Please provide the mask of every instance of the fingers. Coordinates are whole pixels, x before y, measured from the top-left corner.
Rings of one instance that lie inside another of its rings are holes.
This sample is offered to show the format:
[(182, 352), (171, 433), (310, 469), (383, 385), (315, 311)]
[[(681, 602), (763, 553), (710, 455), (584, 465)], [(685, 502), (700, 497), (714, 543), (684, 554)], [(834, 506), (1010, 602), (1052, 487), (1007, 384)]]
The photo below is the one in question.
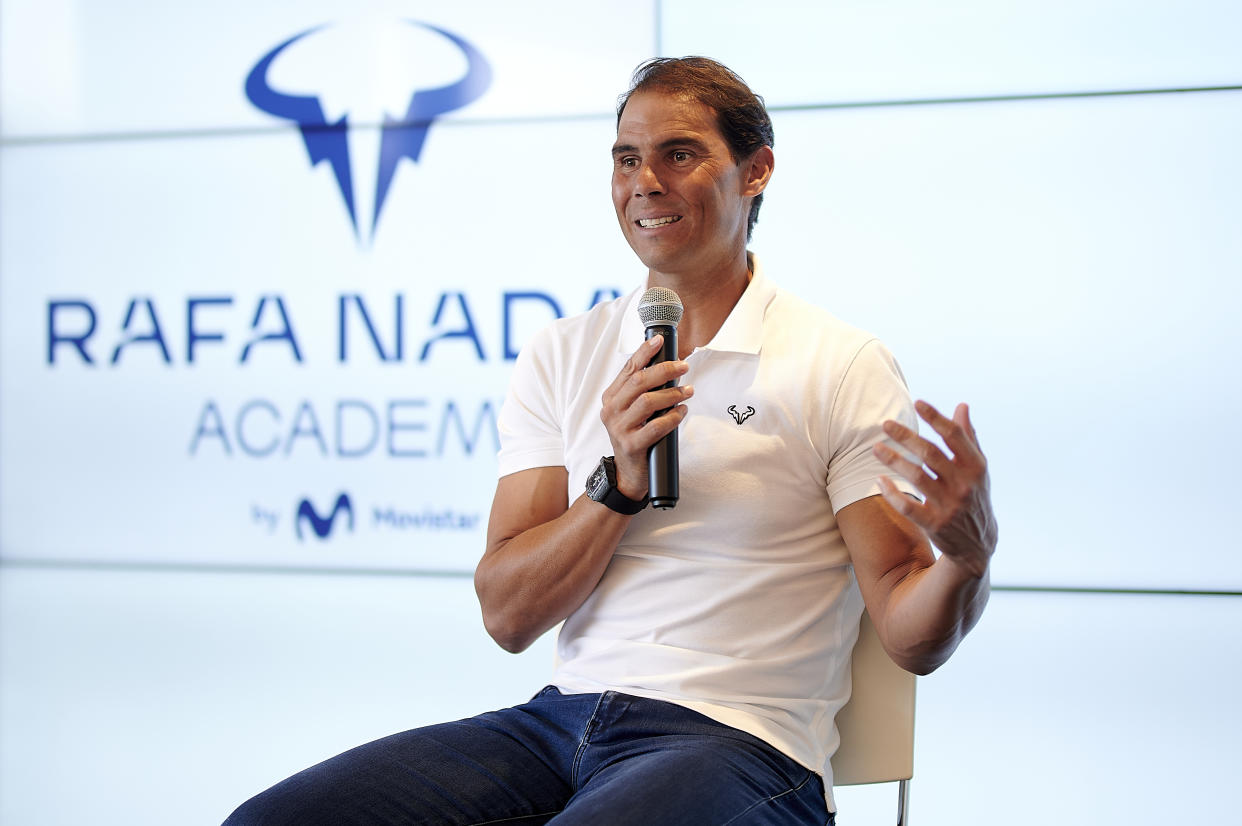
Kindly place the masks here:
[(887, 444), (876, 444), (873, 449), (874, 455), (897, 474), (911, 482), (925, 499), (920, 503), (898, 490), (892, 479), (885, 477), (880, 480), (881, 493), (892, 508), (924, 529), (943, 552), (975, 560), (986, 557), (995, 546), (995, 520), (992, 514), (986, 460), (980, 450), (967, 405), (958, 404), (951, 420), (929, 404), (920, 400), (916, 405), (919, 416), (936, 431), (953, 454), (951, 458), (935, 445), (909, 428), (893, 421), (884, 422), (885, 433), (912, 455), (913, 460)]
[(691, 396), (693, 388), (676, 386), (676, 382), (689, 370), (685, 361), (669, 361), (647, 366), (651, 359), (659, 350), (662, 340), (662, 336), (655, 336), (643, 344), (626, 363), (602, 397), (603, 408), (600, 414), (606, 425), (613, 423), (623, 426), (628, 430), (638, 428), (659, 411), (674, 407)]
[(927, 520), (925, 514), (920, 512), (926, 508), (897, 487), (888, 476), (881, 476), (879, 481), (883, 498), (900, 514), (910, 519), (922, 527)]
[[(937, 477), (942, 475), (949, 469), (950, 461), (938, 447), (928, 440), (921, 437), (913, 430), (895, 421), (889, 420), (883, 424), (884, 431), (893, 441), (899, 444), (920, 460), (922, 464), (934, 471)], [(899, 454), (881, 443), (877, 448), (886, 448), (892, 457), (901, 458)], [(877, 451), (877, 455), (891, 467), (897, 468)], [(910, 478), (906, 473), (901, 474)]]
[(922, 467), (908, 460), (897, 451), (885, 444), (877, 444), (874, 449), (874, 454), (890, 468), (913, 483), (921, 490), (929, 489), (936, 482)]
[(603, 396), (606, 398), (619, 392), (623, 385), (635, 375), (643, 370), (661, 346), (664, 337), (657, 335), (644, 342), (625, 363), (615, 379), (605, 391)]
[(614, 452), (619, 465), (623, 462), (622, 456), (642, 454), (645, 460), (645, 450), (679, 426), (688, 413), (688, 408), (683, 404), (668, 407), (667, 412), (653, 418), (642, 419), (633, 427), (615, 432), (609, 431), (614, 447)]
[(693, 395), (693, 387), (675, 384), (689, 370), (685, 361), (670, 361), (647, 366), (662, 344), (662, 337), (656, 336), (641, 345), (625, 364), (602, 397), (601, 418), (608, 432), (616, 457), (619, 474), (633, 464), (635, 470), (645, 466), (645, 450), (678, 426), (688, 413), (684, 402)]
[(974, 430), (970, 422), (968, 406), (963, 403), (957, 405), (953, 419), (944, 416), (933, 405), (919, 399), (915, 404), (916, 410), (921, 418), (928, 423), (941, 438), (956, 458), (964, 457), (970, 459), (982, 460)]
[(644, 342), (626, 362), (617, 376), (603, 394), (603, 401), (606, 406), (614, 402), (626, 408), (644, 393), (670, 382), (674, 382), (687, 372), (689, 366), (683, 361), (670, 361), (648, 366), (651, 359), (659, 350), (663, 340), (662, 336), (657, 335)]
[(978, 443), (977, 435), (970, 418), (968, 405), (965, 403), (959, 403), (956, 408), (953, 419), (955, 423), (962, 427), (969, 436), (972, 443), (977, 447)]

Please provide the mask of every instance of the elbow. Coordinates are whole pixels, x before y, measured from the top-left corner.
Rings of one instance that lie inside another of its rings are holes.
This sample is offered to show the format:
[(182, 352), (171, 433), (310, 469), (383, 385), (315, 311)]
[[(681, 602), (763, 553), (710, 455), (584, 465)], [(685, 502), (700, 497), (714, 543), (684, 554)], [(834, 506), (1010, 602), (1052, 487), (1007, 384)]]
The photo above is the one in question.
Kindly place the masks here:
[(474, 582), (477, 597), (480, 605), (484, 627), (490, 637), (506, 652), (516, 654), (525, 651), (537, 638), (521, 620), (520, 614), (512, 608), (511, 601), (493, 592), (487, 586), (485, 578), (476, 570)]
[(939, 638), (924, 639), (912, 644), (888, 650), (890, 658), (902, 669), (919, 676), (928, 676), (949, 660), (965, 635), (955, 628), (955, 632)]
[(483, 615), (484, 626), (488, 634), (499, 647), (511, 654), (517, 654), (526, 650), (536, 638), (502, 616), (498, 616), (496, 612), (489, 612), (485, 609)]
[(898, 666), (904, 670), (919, 676), (926, 676), (932, 673), (947, 661), (948, 655), (940, 656), (912, 656), (891, 657)]
[(982, 586), (960, 602), (945, 610), (935, 611), (903, 612), (885, 624), (885, 633), (880, 636), (891, 659), (903, 669), (920, 676), (929, 675), (949, 660), (979, 619), (988, 598), (989, 591), (985, 576)]

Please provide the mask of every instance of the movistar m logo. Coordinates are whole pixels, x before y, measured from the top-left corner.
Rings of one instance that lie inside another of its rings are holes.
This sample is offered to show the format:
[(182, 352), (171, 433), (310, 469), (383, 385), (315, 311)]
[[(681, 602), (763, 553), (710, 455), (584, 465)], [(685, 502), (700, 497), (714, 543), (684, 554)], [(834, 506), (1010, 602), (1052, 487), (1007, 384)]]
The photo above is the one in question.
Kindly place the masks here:
[(303, 539), (303, 523), (307, 524), (318, 538), (325, 539), (331, 534), (338, 515), (344, 512), (347, 519), (348, 529), (352, 532), (354, 528), (354, 513), (352, 503), (348, 494), (342, 492), (338, 496), (330, 513), (325, 517), (320, 515), (310, 501), (305, 498), (300, 501), (297, 507), (294, 519), (296, 536), (299, 540)]
[[(479, 50), (458, 35), (426, 23), (411, 20), (403, 22), (445, 38), (465, 56), (466, 73), (455, 82), (443, 86), (415, 90), (410, 97), (405, 112), (395, 119), (385, 111), (383, 118), (375, 192), (369, 235), (373, 238), (398, 165), (403, 158), (418, 162), (429, 129), (436, 117), (465, 106), (481, 97), (493, 81), (491, 68)], [(262, 57), (249, 73), (245, 82), (245, 94), (252, 104), (266, 113), (297, 123), (312, 167), (326, 161), (332, 170), (356, 237), (361, 237), (352, 176), (348, 138), (348, 113), (330, 123), (319, 95), (288, 94), (273, 88), (268, 81), (269, 71), (280, 55), (292, 45), (327, 27), (319, 26), (300, 33), (279, 44)]]

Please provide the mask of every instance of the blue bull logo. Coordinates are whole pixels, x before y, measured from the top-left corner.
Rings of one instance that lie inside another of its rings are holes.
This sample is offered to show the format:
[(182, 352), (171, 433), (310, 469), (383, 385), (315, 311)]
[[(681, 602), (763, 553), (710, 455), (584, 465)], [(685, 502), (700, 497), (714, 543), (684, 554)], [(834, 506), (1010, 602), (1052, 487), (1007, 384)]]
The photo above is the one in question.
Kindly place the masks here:
[(308, 499), (302, 499), (297, 506), (294, 520), (296, 536), (299, 540), (303, 540), (303, 522), (308, 523), (311, 529), (319, 539), (324, 539), (329, 536), (339, 513), (344, 512), (348, 520), (348, 527), (351, 532), (354, 528), (354, 514), (351, 500), (347, 493), (340, 493), (337, 498), (330, 513), (325, 517), (321, 516)]
[[(447, 39), (465, 54), (467, 62), (466, 74), (455, 82), (442, 87), (418, 90), (413, 93), (403, 117), (394, 119), (385, 112), (382, 130), (374, 207), (370, 232), (373, 236), (399, 162), (405, 157), (417, 163), (428, 131), (436, 116), (464, 107), (481, 97), (491, 84), (493, 71), (479, 50), (457, 35), (432, 25), (410, 20), (408, 24), (426, 29)], [(359, 234), (348, 148), (348, 114), (329, 124), (319, 97), (286, 94), (272, 88), (267, 79), (269, 69), (280, 54), (294, 43), (324, 28), (319, 26), (291, 37), (268, 52), (251, 70), (245, 81), (245, 94), (255, 107), (273, 116), (295, 122), (299, 127), (312, 167), (326, 160), (330, 166), (347, 209), (356, 238)]]

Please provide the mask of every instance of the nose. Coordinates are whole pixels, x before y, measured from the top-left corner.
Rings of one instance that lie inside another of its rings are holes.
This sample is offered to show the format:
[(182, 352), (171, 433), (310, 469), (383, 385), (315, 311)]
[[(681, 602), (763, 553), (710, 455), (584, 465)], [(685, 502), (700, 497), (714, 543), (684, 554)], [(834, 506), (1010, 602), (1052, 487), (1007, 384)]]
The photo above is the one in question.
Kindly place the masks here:
[(664, 189), (655, 169), (651, 164), (643, 163), (634, 177), (634, 192), (635, 196), (648, 197), (663, 194)]

